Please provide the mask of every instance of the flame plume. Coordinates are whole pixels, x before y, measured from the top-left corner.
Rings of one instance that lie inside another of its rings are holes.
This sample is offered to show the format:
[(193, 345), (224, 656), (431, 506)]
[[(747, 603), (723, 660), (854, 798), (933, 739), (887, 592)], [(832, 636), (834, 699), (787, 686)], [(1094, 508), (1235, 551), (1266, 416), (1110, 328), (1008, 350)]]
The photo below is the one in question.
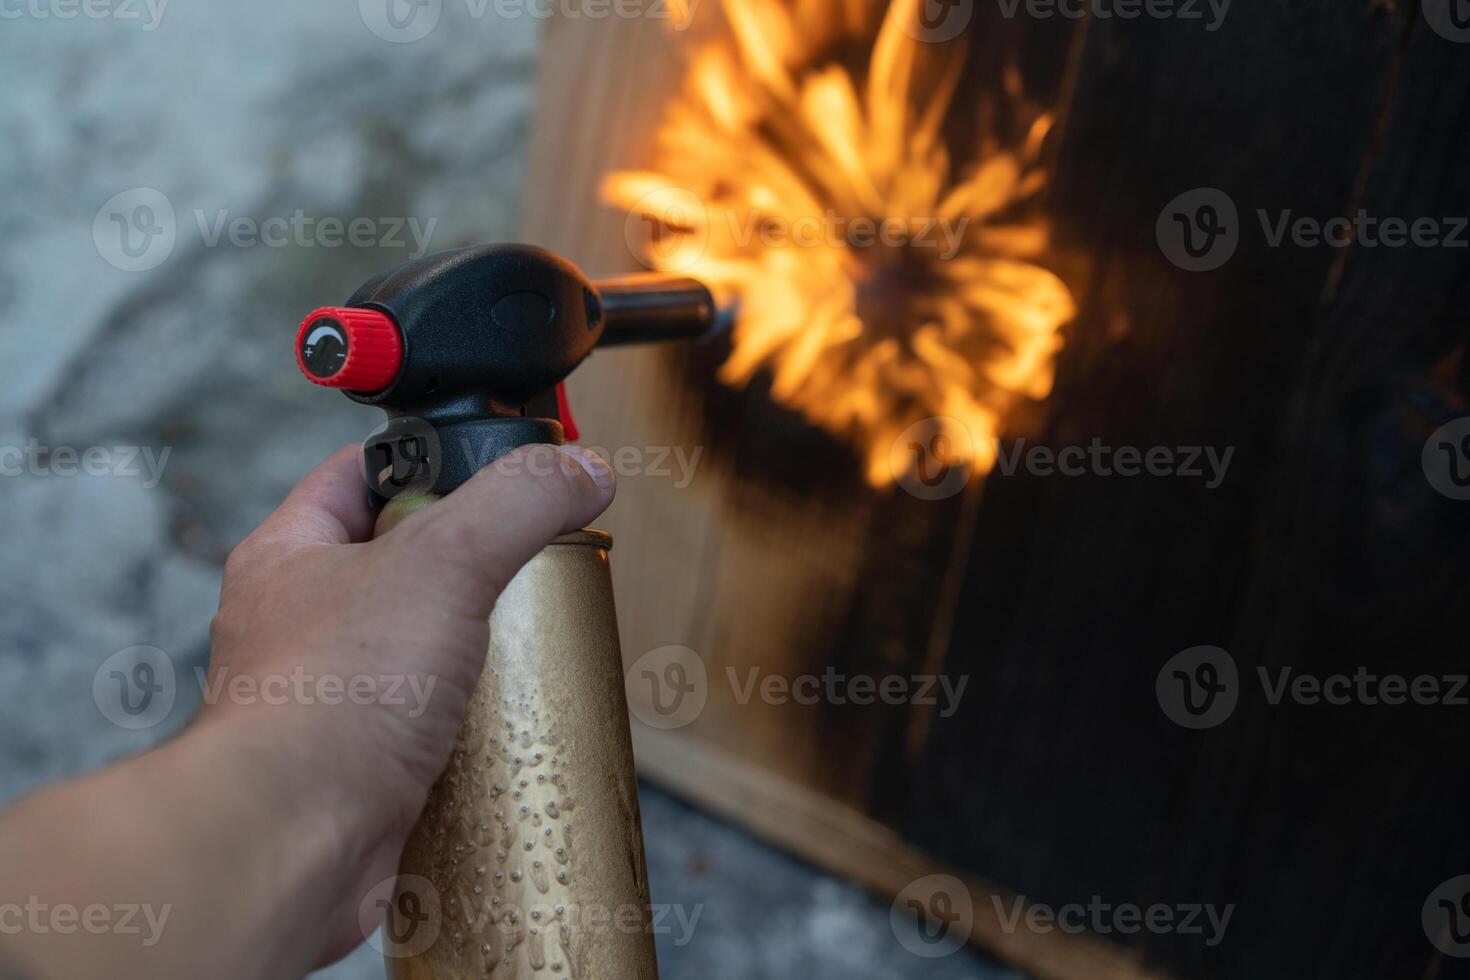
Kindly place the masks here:
[[(914, 81), (923, 44), (901, 26), (916, 23), (918, 0), (891, 0), (863, 69), (855, 78), (835, 53), (863, 32), (872, 13), (853, 0), (724, 0), (732, 36), (699, 49), (659, 131), (651, 169), (613, 173), (604, 184), (604, 198), (659, 228), (643, 259), (656, 270), (694, 274), (739, 298), (732, 350), (718, 377), (736, 387), (767, 369), (774, 397), (828, 431), (851, 440), (866, 457), (866, 478), (877, 487), (904, 475), (891, 461), (895, 442), (911, 425), (941, 416), (956, 420), (970, 436), (948, 454), (985, 472), (995, 461), (995, 438), (1007, 415), (1021, 400), (1044, 398), (1050, 391), (1061, 328), (1075, 313), (1069, 289), (1036, 261), (1048, 244), (1048, 228), (1033, 206), (1045, 179), (1038, 160), (1052, 117), (1035, 113), (1024, 135), (1007, 146), (988, 133), (978, 158), (957, 168), (940, 136), (962, 63), (954, 57), (922, 93)], [(1007, 94), (1019, 97), (1019, 81), (1010, 74)], [(896, 231), (875, 242), (871, 228)]]

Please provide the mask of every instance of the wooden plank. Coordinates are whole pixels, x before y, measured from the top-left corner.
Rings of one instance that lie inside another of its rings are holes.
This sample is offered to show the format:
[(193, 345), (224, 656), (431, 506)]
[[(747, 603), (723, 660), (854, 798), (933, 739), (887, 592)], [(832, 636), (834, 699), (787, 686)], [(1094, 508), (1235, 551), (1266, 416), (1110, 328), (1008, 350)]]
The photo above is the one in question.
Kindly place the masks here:
[[(834, 667), (848, 673), (906, 673), (931, 668), (953, 621), (969, 545), (952, 533), (957, 520), (973, 521), (979, 491), (939, 504), (865, 487), (855, 456), (772, 403), (761, 388), (733, 393), (711, 378), (724, 351), (716, 346), (687, 353), (627, 350), (596, 355), (569, 385), (585, 444), (613, 449), (671, 446), (704, 453), (698, 478), (686, 488), (646, 474), (625, 474), (620, 496), (604, 523), (619, 540), (612, 557), (626, 660), (670, 643), (692, 647), (703, 656), (712, 680), (709, 705), (694, 724), (671, 735), (637, 727), (640, 768), (661, 783), (828, 867), (889, 895), (938, 868), (870, 815), (903, 804), (889, 789), (922, 740), (928, 719), (898, 708), (775, 705), (734, 697), (734, 682), (752, 669), (788, 677)], [(661, 99), (677, 73), (679, 59), (720, 23), (701, 22), (688, 34), (668, 36), (647, 22), (550, 21), (545, 36), (538, 126), (532, 140), (526, 238), (567, 255), (595, 275), (632, 269), (621, 217), (597, 203), (597, 183), (605, 171), (643, 164)], [(980, 915), (975, 940), (1041, 976), (1075, 980), (1145, 977), (1127, 955), (1083, 938), (1002, 931), (988, 897), (1000, 892), (969, 875)], [(1071, 24), (1048, 25), (1064, 42), (1038, 47), (1036, 98), (1053, 97), (1064, 74)], [(1013, 26), (996, 20), (987, 55), (972, 62), (968, 85), (996, 87)]]
[[(1354, 407), (1344, 388), (1331, 386), (1332, 425), (1304, 432), (1287, 426), (1301, 400), (1320, 397), (1303, 378), (1339, 369), (1343, 340), (1360, 347), (1354, 362), (1373, 376), (1395, 373), (1384, 319), (1362, 324), (1356, 338), (1322, 328), (1319, 301), (1339, 259), (1330, 249), (1270, 248), (1257, 223), (1256, 208), (1325, 218), (1348, 213), (1362, 201), (1360, 175), (1378, 151), (1385, 98), (1400, 103), (1403, 39), (1423, 30), (1416, 10), (1359, 3), (1236, 7), (1217, 35), (1191, 34), (1179, 24), (1093, 23), (1059, 166), (1058, 222), (1092, 264), (1084, 314), (1069, 337), (1044, 443), (1236, 447), (1227, 482), (1214, 492), (1181, 480), (991, 478), (981, 509), (976, 551), (1015, 559), (973, 564), (947, 670), (974, 673), (978, 696), (959, 717), (938, 723), (918, 765), (915, 816), (903, 829), (935, 853), (1053, 903), (1099, 894), (1116, 901), (1235, 904), (1227, 941), (1211, 949), (1198, 936), (1147, 936), (1149, 958), (1189, 976), (1260, 978), (1423, 976), (1431, 949), (1418, 925), (1419, 906), (1439, 876), (1399, 867), (1400, 857), (1442, 855), (1424, 868), (1463, 865), (1446, 822), (1464, 809), (1460, 790), (1438, 787), (1430, 768), (1405, 762), (1432, 741), (1429, 718), (1361, 727), (1360, 713), (1263, 707), (1256, 668), (1286, 662), (1308, 670), (1414, 662), (1395, 646), (1426, 634), (1397, 613), (1367, 630), (1379, 578), (1360, 564), (1356, 583), (1329, 570), (1372, 523), (1337, 508), (1363, 490), (1368, 461), (1342, 428)], [(1154, 701), (1155, 674), (1173, 653), (1206, 642), (1229, 649), (1251, 694), (1221, 728), (1191, 733), (1170, 724)], [(1169, 266), (1152, 237), (1163, 204), (1191, 187), (1220, 187), (1233, 197), (1242, 221), (1238, 252), (1221, 270), (1191, 274)], [(1400, 253), (1342, 285), (1356, 304), (1403, 304), (1406, 292), (1443, 293), (1448, 276)], [(1463, 589), (1443, 565), (1419, 561), (1389, 596), (1414, 591), (1463, 602)], [(1463, 120), (1444, 52), (1423, 75), (1442, 86), (1436, 120)], [(1402, 138), (1435, 173), (1447, 142), (1410, 126)], [(1425, 491), (1421, 475), (1405, 472), (1405, 492)], [(1345, 591), (1324, 603), (1324, 580)], [(1409, 815), (1428, 801), (1439, 815)]]
[[(695, 740), (639, 727), (635, 729), (635, 753), (641, 775), (716, 814), (731, 819), (769, 842), (795, 852), (828, 871), (852, 879), (885, 896), (897, 895), (922, 878), (955, 873), (909, 845), (893, 830), (827, 796), (750, 763), (743, 757)], [(1144, 968), (1137, 956), (1086, 935), (1032, 932), (1008, 926), (1004, 917), (1015, 913), (1018, 897), (974, 875), (960, 875), (972, 901), (973, 917), (963, 925), (971, 930), (972, 941), (1040, 980), (1163, 980), (1164, 975)]]

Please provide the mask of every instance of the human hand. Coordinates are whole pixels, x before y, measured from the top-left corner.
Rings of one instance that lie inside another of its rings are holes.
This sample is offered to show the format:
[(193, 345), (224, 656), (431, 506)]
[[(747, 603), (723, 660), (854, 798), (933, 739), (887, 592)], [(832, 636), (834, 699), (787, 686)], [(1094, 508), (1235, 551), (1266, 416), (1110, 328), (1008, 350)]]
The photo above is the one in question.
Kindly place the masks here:
[(531, 446), (508, 455), (438, 502), (412, 513), (375, 538), (355, 446), (340, 450), (307, 476), (278, 509), (229, 556), (214, 629), (205, 705), (191, 728), (154, 751), (79, 780), (46, 788), (0, 814), (0, 894), (26, 895), (31, 906), (53, 909), (144, 908), (157, 917), (157, 932), (144, 941), (118, 930), (6, 929), (0, 936), (0, 968), (30, 976), (296, 977), (338, 958), (364, 939), (358, 910), (371, 885), (395, 874), (401, 849), (445, 763), (487, 653), (489, 613), (517, 570), (557, 535), (583, 527), (611, 503), (615, 481), (611, 468), (596, 455), (571, 447)]
[[(616, 478), (605, 460), (578, 447), (529, 446), (502, 459), (439, 502), (418, 510), (372, 540), (374, 515), (367, 506), (356, 447), (345, 447), (310, 474), (262, 525), (234, 550), (226, 565), (220, 608), (213, 624), (209, 686), (221, 694), (202, 710), (197, 727), (211, 736), (258, 740), (262, 775), (341, 818), (325, 835), (342, 841), (341, 863), (356, 873), (331, 921), (333, 938), (321, 954), (326, 962), (362, 941), (356, 903), (372, 884), (396, 872), (398, 855), (448, 757), (487, 651), (488, 618), (498, 596), (522, 565), (559, 534), (584, 527), (611, 503)], [(241, 705), (227, 695), (232, 682), (263, 695)], [(270, 705), (263, 696), (269, 688), (287, 694)]]

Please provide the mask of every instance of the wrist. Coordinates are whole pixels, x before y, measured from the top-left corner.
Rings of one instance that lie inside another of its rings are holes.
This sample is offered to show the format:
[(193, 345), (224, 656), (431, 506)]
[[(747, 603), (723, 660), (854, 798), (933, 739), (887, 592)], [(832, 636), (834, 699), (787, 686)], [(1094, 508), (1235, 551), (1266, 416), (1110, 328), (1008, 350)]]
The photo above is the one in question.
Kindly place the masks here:
[(305, 740), (290, 716), (268, 719), (246, 712), (203, 718), (161, 752), (171, 782), (193, 783), (187, 795), (207, 803), (192, 814), (198, 822), (184, 834), (199, 846), (199, 858), (235, 887), (210, 892), (213, 896), (227, 890), (235, 924), (250, 923), (251, 942), (269, 955), (269, 975), (285, 975), (321, 965), (323, 935), (334, 931), (347, 934), (347, 948), (364, 938), (356, 932), (355, 919), (363, 875), (382, 877), (373, 867), (382, 862), (385, 846), (396, 864), (397, 848), (360, 800), (353, 799), (341, 778), (322, 778), (320, 754), (324, 749)]

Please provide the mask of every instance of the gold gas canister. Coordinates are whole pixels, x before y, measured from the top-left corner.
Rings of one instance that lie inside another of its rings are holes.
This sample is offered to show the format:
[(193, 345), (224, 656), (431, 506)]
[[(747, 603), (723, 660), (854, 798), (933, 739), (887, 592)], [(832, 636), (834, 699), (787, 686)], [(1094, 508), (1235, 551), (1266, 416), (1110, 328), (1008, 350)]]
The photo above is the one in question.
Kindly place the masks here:
[[(437, 922), (425, 922), (430, 932), (395, 944), (391, 926), (383, 939), (388, 975), (399, 980), (477, 980), (484, 977), (656, 980), (657, 974), (636, 784), (609, 567), (610, 535), (588, 529), (559, 537), (522, 568), (499, 599), (492, 615), (486, 662), (448, 766), (434, 787), (401, 859), (400, 889), (432, 890), (432, 895), (395, 896), (395, 906), (434, 910)], [(379, 527), (394, 520), (391, 504)]]

